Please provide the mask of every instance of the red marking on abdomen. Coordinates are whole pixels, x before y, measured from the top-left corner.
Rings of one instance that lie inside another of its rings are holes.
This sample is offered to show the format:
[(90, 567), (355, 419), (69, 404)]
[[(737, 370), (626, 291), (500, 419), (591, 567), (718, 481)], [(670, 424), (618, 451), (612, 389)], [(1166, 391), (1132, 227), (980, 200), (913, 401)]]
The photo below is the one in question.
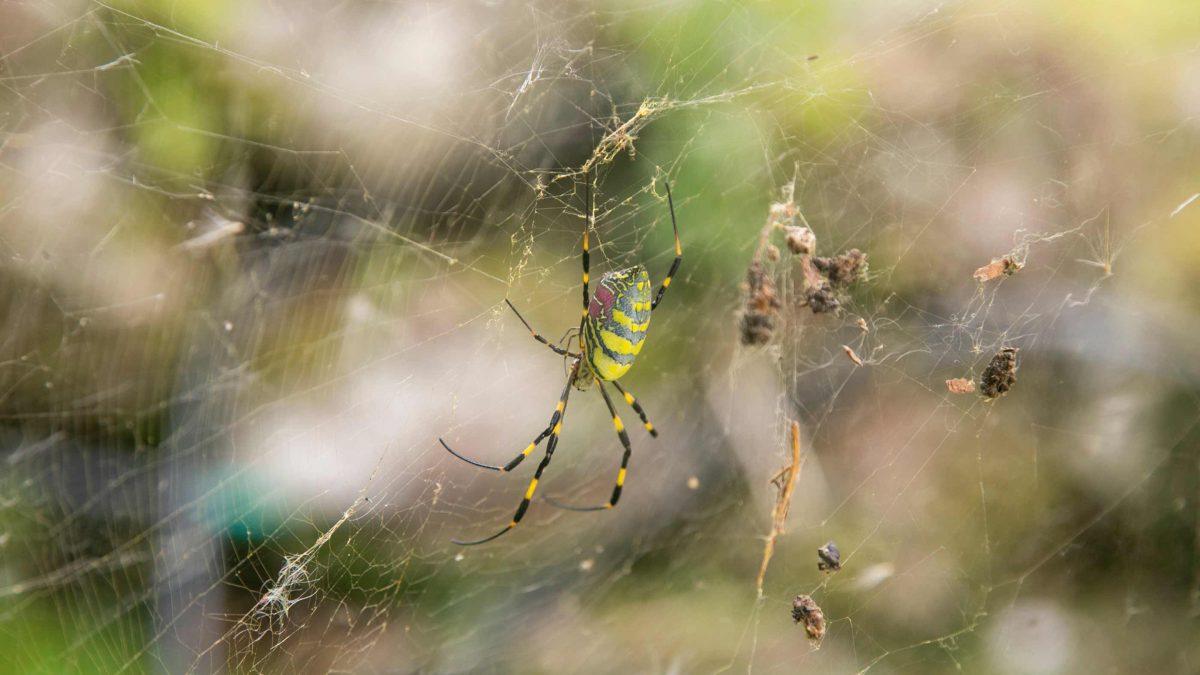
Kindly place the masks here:
[(606, 317), (610, 315), (615, 302), (615, 297), (609, 289), (603, 286), (598, 286), (589, 304), (589, 317), (594, 320), (598, 319), (602, 316)]

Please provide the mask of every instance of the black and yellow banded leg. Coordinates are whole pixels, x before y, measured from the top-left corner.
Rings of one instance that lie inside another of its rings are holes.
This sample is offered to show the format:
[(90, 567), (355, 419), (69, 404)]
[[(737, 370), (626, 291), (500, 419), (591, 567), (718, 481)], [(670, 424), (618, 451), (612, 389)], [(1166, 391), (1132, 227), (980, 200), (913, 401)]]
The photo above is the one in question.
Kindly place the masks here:
[(516, 467), (548, 436), (553, 435), (556, 439), (560, 430), (562, 417), (564, 413), (571, 387), (571, 378), (569, 378), (559, 399), (549, 424), (525, 449), (506, 465), (495, 465), (485, 464), (471, 459), (455, 451), (442, 438), (438, 439), (445, 449), (456, 457), (474, 466), (504, 473), (512, 470)]
[[(587, 212), (585, 216), (585, 222), (582, 243), (582, 318), (588, 315), (590, 301), (589, 288), (590, 254), (589, 235), (594, 215), (594, 205), (592, 199), (591, 180), (589, 174), (585, 174), (585, 208)], [(582, 347), (582, 336), (581, 338), (581, 349)]]
[(678, 231), (671, 192), (669, 184), (664, 181), (666, 189), (674, 234), (674, 239), (676, 256), (670, 269), (667, 275), (664, 279), (651, 306), (652, 312), (656, 307), (662, 299), (673, 278), (679, 269), (682, 259), (682, 251)]
[(645, 428), (653, 437), (657, 437), (658, 433), (652, 424), (648, 419), (644, 410), (637, 401), (635, 397), (623, 388), (618, 381), (612, 381), (612, 383), (623, 396), (627, 404), (630, 405), (641, 420)]
[(624, 450), (622, 461), (613, 490), (608, 503), (599, 506), (583, 507), (569, 505), (547, 497), (546, 500), (557, 507), (574, 511), (594, 511), (610, 509), (616, 506), (621, 495), (627, 472), (628, 465), (632, 452), (631, 444), (624, 426), (602, 381), (597, 378), (596, 383), (599, 387), (608, 408), (612, 417), (613, 424)]
[[(550, 436), (544, 456), (539, 464), (515, 513), (511, 522), (504, 528), (492, 535), (478, 540), (463, 540), (451, 539), (452, 543), (464, 546), (483, 544), (499, 537), (516, 527), (527, 511), (531, 503), (539, 482), (545, 469), (550, 463), (560, 436), (562, 415), (564, 415), (571, 381), (579, 364), (578, 360), (573, 366), (568, 377), (568, 385), (564, 392), (554, 416), (555, 421), (550, 430)], [(528, 453), (529, 449), (509, 465), (514, 466)]]
[(553, 351), (558, 354), (575, 358), (580, 358), (580, 355), (569, 351), (549, 342), (548, 340), (536, 332), (510, 301), (506, 297), (505, 301), (517, 317), (530, 332), (535, 339), (545, 345)]

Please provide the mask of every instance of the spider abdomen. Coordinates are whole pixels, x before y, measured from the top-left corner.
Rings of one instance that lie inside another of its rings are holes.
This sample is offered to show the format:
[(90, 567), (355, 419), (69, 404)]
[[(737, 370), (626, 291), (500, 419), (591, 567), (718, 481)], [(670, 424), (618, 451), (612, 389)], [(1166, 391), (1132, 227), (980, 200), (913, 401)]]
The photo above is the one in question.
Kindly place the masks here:
[(599, 281), (590, 302), (584, 330), (584, 356), (591, 371), (602, 380), (615, 381), (629, 370), (643, 345), (650, 320), (652, 303), (650, 278), (641, 265), (604, 274)]

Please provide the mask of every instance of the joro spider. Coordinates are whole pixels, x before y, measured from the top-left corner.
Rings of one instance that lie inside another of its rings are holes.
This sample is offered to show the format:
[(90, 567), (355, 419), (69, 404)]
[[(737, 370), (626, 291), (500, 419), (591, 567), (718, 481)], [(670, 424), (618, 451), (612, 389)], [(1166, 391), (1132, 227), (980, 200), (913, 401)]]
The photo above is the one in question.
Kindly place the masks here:
[(471, 459), (455, 451), (440, 437), (439, 442), (454, 456), (474, 466), (504, 473), (512, 471), (544, 440), (549, 437), (545, 452), (510, 523), (495, 534), (476, 540), (451, 540), (456, 544), (465, 546), (483, 544), (499, 537), (516, 527), (528, 509), (543, 473), (551, 460), (559, 438), (571, 388), (585, 391), (595, 384), (603, 396), (624, 452), (613, 490), (607, 503), (598, 506), (582, 507), (563, 504), (547, 499), (560, 508), (577, 511), (597, 511), (615, 507), (621, 495), (632, 450), (629, 438), (604, 383), (611, 382), (639, 417), (647, 431), (656, 438), (658, 434), (634, 396), (616, 381), (630, 369), (643, 346), (652, 311), (657, 308), (682, 261), (682, 252), (669, 184), (665, 183), (674, 237), (676, 256), (667, 275), (652, 300), (650, 277), (642, 265), (604, 273), (593, 296), (589, 294), (589, 233), (594, 225), (594, 206), (590, 181), (587, 179), (585, 201), (588, 212), (582, 242), (583, 304), (579, 330), (579, 352), (575, 353), (553, 344), (536, 332), (509, 300), (505, 301), (535, 339), (556, 353), (571, 359), (566, 383), (547, 427), (519, 454), (505, 465), (489, 465)]

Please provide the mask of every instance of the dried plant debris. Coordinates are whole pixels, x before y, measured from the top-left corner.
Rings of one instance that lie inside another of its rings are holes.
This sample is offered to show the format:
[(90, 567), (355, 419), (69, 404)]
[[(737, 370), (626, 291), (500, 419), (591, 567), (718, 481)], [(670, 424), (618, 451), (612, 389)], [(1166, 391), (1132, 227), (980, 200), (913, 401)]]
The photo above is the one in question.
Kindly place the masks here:
[(978, 268), (973, 274), (974, 279), (982, 283), (1004, 276), (1011, 276), (1021, 269), (1024, 265), (1011, 254), (1007, 254), (983, 267)]
[(785, 230), (787, 246), (792, 253), (798, 255), (810, 255), (815, 253), (816, 249), (816, 239), (815, 235), (810, 228), (799, 226), (787, 226)]
[(775, 314), (781, 304), (777, 296), (775, 282), (759, 263), (751, 263), (744, 286), (746, 293), (746, 302), (741, 318), (741, 333), (743, 345), (760, 345), (769, 342), (775, 328)]
[(835, 572), (841, 570), (841, 559), (839, 550), (834, 541), (829, 541), (823, 546), (817, 549), (818, 559), (818, 570), (825, 572)]
[(852, 348), (847, 345), (843, 345), (842, 347), (844, 351), (847, 356), (855, 365), (860, 366), (864, 365), (863, 361)]
[(826, 633), (826, 621), (821, 609), (810, 596), (801, 594), (794, 599), (792, 609), (792, 617), (796, 623), (803, 623), (808, 637), (819, 645)]
[(994, 399), (1008, 392), (1016, 382), (1017, 356), (1018, 348), (1009, 347), (1003, 349), (994, 356), (984, 371), (980, 381), (980, 392), (985, 398)]
[(953, 394), (967, 394), (976, 391), (976, 386), (974, 381), (966, 378), (956, 378), (944, 381), (949, 392)]
[(778, 490), (775, 506), (772, 511), (772, 524), (764, 545), (763, 555), (756, 581), (757, 596), (762, 597), (765, 577), (774, 549), (777, 538), (783, 533), (792, 498), (803, 463), (803, 457), (801, 449), (799, 423), (794, 420), (791, 424), (791, 450), (792, 458), (790, 464), (782, 468), (771, 480)]
[(817, 238), (793, 199), (795, 184), (783, 188), (783, 201), (772, 205), (764, 226), (760, 232), (758, 245), (747, 270), (747, 281), (744, 285), (746, 300), (740, 319), (740, 329), (743, 345), (761, 345), (769, 342), (775, 330), (778, 311), (781, 307), (772, 273), (776, 265), (781, 264), (782, 251), (770, 241), (775, 231), (782, 231), (788, 250), (798, 258), (801, 273), (798, 306), (810, 308), (814, 314), (836, 313), (842, 306), (838, 294), (863, 278), (867, 271), (867, 255), (858, 249), (827, 257), (817, 256)]
[(865, 274), (868, 268), (866, 254), (855, 248), (839, 255), (830, 257), (813, 257), (813, 264), (828, 280), (834, 289), (841, 290), (847, 288), (861, 279)]
[(840, 307), (840, 302), (826, 283), (820, 286), (811, 288), (806, 292), (806, 305), (812, 310), (814, 314), (829, 313), (835, 313)]
[(808, 306), (815, 314), (836, 312), (840, 308), (840, 304), (828, 279), (817, 269), (810, 256), (801, 256), (800, 267), (803, 279), (804, 299), (803, 305)]
[(857, 249), (852, 249), (845, 253), (831, 257), (809, 256), (802, 257), (801, 264), (805, 288), (804, 293), (805, 303), (815, 314), (836, 312), (841, 306), (836, 293), (845, 290), (865, 276), (867, 266), (866, 254)]

